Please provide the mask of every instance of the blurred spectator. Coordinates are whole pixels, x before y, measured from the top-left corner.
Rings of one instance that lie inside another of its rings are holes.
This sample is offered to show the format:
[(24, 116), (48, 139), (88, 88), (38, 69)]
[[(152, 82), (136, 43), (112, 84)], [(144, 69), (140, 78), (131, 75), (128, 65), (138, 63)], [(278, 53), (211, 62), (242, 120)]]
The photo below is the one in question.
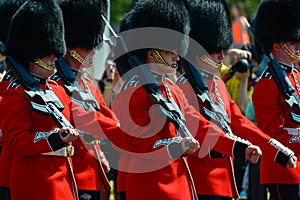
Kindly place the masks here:
[(243, 114), (245, 114), (246, 107), (251, 100), (254, 85), (257, 78), (256, 72), (262, 59), (262, 56), (258, 54), (254, 46), (255, 45), (247, 45), (241, 48), (243, 51), (247, 51), (251, 54), (251, 58), (250, 56), (238, 59), (236, 61), (231, 67), (228, 72), (223, 78), (223, 79), (230, 94), (232, 99), (236, 102), (240, 109)]
[(235, 48), (231, 48), (226, 52), (225, 57), (227, 57), (223, 59), (227, 60), (225, 59), (228, 57), (230, 58), (226, 59), (231, 62), (225, 62), (224, 60), (224, 64), (228, 66), (231, 66), (237, 62), (238, 60), (243, 59), (248, 59), (248, 60), (252, 59), (252, 54), (248, 49), (247, 45), (244, 46), (240, 48), (242, 49)]
[(232, 29), (234, 45), (236, 48), (240, 48), (245, 45), (250, 44), (250, 37), (249, 35), (247, 23), (248, 23), (244, 9), (243, 4), (239, 2), (235, 2), (231, 7), (231, 14), (233, 18), (232, 21)]
[(111, 58), (108, 58), (106, 64), (107, 62), (107, 66), (104, 72), (102, 77), (99, 81), (98, 83), (103, 96), (105, 102), (108, 107), (110, 107), (115, 94), (118, 92), (119, 87), (121, 84), (122, 83), (118, 83), (120, 79), (120, 78), (119, 74), (116, 68), (116, 64), (114, 62)]
[[(263, 59), (262, 55), (257, 50), (253, 44), (247, 45), (241, 48), (241, 50), (247, 51), (252, 54), (251, 59), (247, 58), (240, 58), (235, 60), (235, 64), (230, 68), (228, 72), (223, 79), (225, 82), (229, 92), (232, 98), (237, 104), (244, 115), (250, 120), (254, 123), (256, 123), (253, 107), (252, 100), (252, 95), (254, 87), (259, 77), (257, 73), (260, 67), (260, 64)], [(242, 178), (241, 185), (240, 199), (246, 199), (265, 200), (267, 192), (266, 187), (260, 184), (260, 176), (259, 163), (255, 164), (247, 163), (247, 165), (242, 164), (235, 161), (235, 168), (244, 168), (244, 170), (235, 170), (238, 171), (243, 172), (243, 175), (237, 176)]]
[[(105, 102), (108, 107), (110, 107), (115, 95), (117, 94), (121, 85), (120, 77), (118, 72), (116, 68), (116, 65), (113, 60), (114, 55), (112, 50), (111, 53), (108, 57), (107, 60), (107, 66), (104, 72), (102, 77), (99, 81), (98, 83)], [(118, 173), (117, 168), (120, 156), (120, 154), (118, 151), (114, 150), (109, 140), (104, 140), (102, 141), (101, 142), (101, 148), (110, 166), (110, 170), (106, 173), (106, 175), (109, 181), (113, 181), (113, 192), (114, 200), (118, 200), (120, 199), (120, 195), (117, 191), (117, 175)], [(108, 200), (110, 199), (111, 191), (103, 191), (102, 194), (102, 199), (104, 200)]]

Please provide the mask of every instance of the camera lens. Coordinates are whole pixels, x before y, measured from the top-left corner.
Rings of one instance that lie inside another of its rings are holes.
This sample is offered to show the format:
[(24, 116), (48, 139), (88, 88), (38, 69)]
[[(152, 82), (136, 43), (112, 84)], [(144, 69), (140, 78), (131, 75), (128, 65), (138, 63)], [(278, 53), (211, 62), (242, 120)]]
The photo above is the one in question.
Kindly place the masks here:
[(246, 59), (240, 59), (235, 65), (236, 72), (237, 71), (241, 73), (242, 73), (246, 72), (250, 67), (251, 69), (251, 66), (248, 60)]

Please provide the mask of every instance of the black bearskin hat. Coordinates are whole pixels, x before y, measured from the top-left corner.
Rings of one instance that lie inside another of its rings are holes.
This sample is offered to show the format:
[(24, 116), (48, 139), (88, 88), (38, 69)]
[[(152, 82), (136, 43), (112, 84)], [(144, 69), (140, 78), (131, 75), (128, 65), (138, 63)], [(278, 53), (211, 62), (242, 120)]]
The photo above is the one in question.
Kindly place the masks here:
[(296, 42), (300, 41), (300, 0), (264, 0), (259, 6), (256, 16), (254, 20), (254, 31), (258, 41), (262, 44), (265, 50), (269, 51), (274, 43), (291, 41)]
[(123, 32), (129, 30), (129, 26), (131, 14), (132, 14), (133, 10), (131, 10), (131, 11), (123, 15), (122, 19), (120, 21), (119, 28), (119, 32)]
[(6, 44), (9, 26), (12, 18), (15, 13), (26, 0), (1, 0), (0, 3), (0, 41)]
[(40, 58), (53, 54), (57, 57), (60, 57), (64, 55), (66, 51), (64, 36), (64, 29), (62, 15), (60, 8), (54, 0), (29, 0), (23, 4), (12, 18), (8, 35), (7, 44), (7, 54), (13, 56), (18, 61), (26, 67), (30, 61), (34, 61), (35, 59)]
[(65, 33), (66, 45), (71, 48), (78, 47), (92, 49), (99, 45), (103, 40), (103, 34), (105, 26), (105, 23), (101, 16), (102, 15), (106, 16), (107, 10), (107, 0), (64, 0), (59, 4), (62, 10), (65, 27)]
[(139, 0), (133, 9), (131, 16), (130, 23), (130, 29), (136, 28), (147, 27), (159, 27), (171, 29), (185, 34), (189, 32), (190, 27), (189, 26), (189, 21), (188, 14), (186, 9), (187, 5), (186, 1), (180, 0), (167, 0), (163, 1), (159, 0)]
[(198, 43), (210, 54), (218, 52), (222, 50), (228, 50), (231, 45), (233, 41), (231, 24), (230, 17), (230, 13), (227, 5), (224, 0), (191, 0), (189, 3), (189, 11), (191, 22), (191, 28), (190, 37)]
[(159, 32), (146, 33), (145, 35), (133, 35), (132, 36), (130, 32), (128, 36), (130, 38), (129, 41), (138, 40), (141, 44), (146, 43), (153, 43), (160, 44), (161, 48), (167, 50), (178, 50), (180, 54), (185, 54), (187, 50), (188, 46), (188, 35), (190, 30), (190, 26), (188, 13), (186, 8), (187, 4), (184, 0), (139, 0), (136, 4), (130, 14), (129, 28), (130, 30), (138, 28), (150, 28), (148, 27), (162, 28), (165, 30), (170, 30), (178, 34), (172, 35), (163, 34), (164, 31), (160, 29), (155, 29)]

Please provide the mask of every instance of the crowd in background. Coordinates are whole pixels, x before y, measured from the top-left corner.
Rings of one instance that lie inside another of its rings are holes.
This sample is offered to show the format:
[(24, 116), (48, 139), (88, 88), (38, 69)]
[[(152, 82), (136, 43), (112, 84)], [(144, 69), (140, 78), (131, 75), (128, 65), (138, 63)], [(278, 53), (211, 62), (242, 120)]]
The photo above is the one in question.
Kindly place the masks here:
[[(293, 136), (298, 134), (300, 125), (288, 117), (295, 107), (285, 108), (284, 98), (275, 83), (266, 81), (273, 80), (267, 64), (270, 60), (269, 51), (285, 70), (294, 87), (294, 91), (299, 98), (300, 40), (300, 25), (298, 20), (299, 2), (295, 0), (264, 0), (258, 7), (256, 18), (247, 17), (240, 1), (230, 6), (223, 0), (191, 0), (187, 1), (173, 0), (139, 0), (121, 20), (118, 31), (129, 45), (137, 41), (144, 45), (143, 40), (153, 40), (153, 47), (135, 50), (118, 58), (120, 41), (103, 40), (104, 28), (107, 24), (102, 19), (107, 16), (107, 0), (32, 0), (24, 1), (2, 0), (0, 4), (0, 39), (2, 43), (0, 62), (0, 131), (1, 135), (0, 180), (0, 199), (67, 199), (96, 200), (183, 199), (225, 200), (236, 199), (269, 200), (285, 199), (294, 200), (300, 199), (299, 194), (300, 173), (297, 164), (299, 140)], [(128, 60), (130, 56), (136, 57), (150, 68), (145, 71), (156, 79), (164, 100), (179, 107), (179, 112), (185, 120), (186, 126), (194, 136), (183, 137), (176, 126), (178, 119), (166, 121), (161, 130), (156, 130), (169, 115), (158, 109), (152, 109), (154, 103), (145, 90), (139, 89), (143, 82), (138, 76), (126, 77), (123, 73), (129, 65)], [(195, 49), (188, 48), (183, 37), (158, 37), (154, 32), (141, 39), (128, 29), (155, 27), (171, 29), (193, 38), (201, 47)], [(60, 128), (51, 117), (32, 110), (32, 102), (48, 105), (60, 102), (63, 108), (61, 112), (72, 125)], [(202, 94), (194, 90), (184, 54), (190, 56), (188, 60), (197, 68), (207, 85), (207, 93), (211, 105), (199, 98)], [(95, 51), (102, 42), (109, 42), (110, 51), (104, 66), (93, 66)], [(203, 109), (210, 109), (216, 105), (223, 110), (219, 110), (220, 120), (228, 119), (229, 132), (202, 113)], [(104, 68), (103, 75), (95, 79), (87, 74), (94, 67)], [(274, 178), (266, 171), (274, 167), (289, 177), (283, 178), (279, 174)], [(269, 9), (275, 12), (283, 8), (285, 16), (272, 20), (273, 15)], [(32, 88), (36, 95), (26, 99), (23, 94)], [(83, 139), (86, 133), (94, 136), (90, 142)], [(42, 91), (52, 91), (51, 95), (46, 97)], [(268, 90), (269, 99), (263, 91), (264, 85)], [(205, 48), (206, 60), (203, 57), (201, 48)], [(10, 58), (21, 66), (12, 64)], [(279, 34), (271, 35), (275, 30)]]

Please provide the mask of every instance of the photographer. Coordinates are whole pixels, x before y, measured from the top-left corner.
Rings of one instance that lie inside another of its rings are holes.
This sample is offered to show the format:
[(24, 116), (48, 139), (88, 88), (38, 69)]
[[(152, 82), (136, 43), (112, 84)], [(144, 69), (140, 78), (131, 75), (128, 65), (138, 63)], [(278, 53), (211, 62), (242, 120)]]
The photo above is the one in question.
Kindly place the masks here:
[[(232, 98), (237, 104), (242, 112), (246, 117), (254, 123), (256, 123), (252, 102), (252, 95), (254, 87), (257, 81), (259, 76), (257, 73), (262, 59), (262, 55), (260, 55), (253, 44), (243, 47), (244, 51), (248, 51), (248, 53), (251, 53), (252, 57), (247, 59), (243, 56), (235, 61), (231, 68), (229, 69), (227, 74), (223, 78), (227, 88)], [(260, 176), (259, 163), (255, 164), (246, 163), (248, 164), (235, 161), (235, 166), (236, 178), (237, 184), (240, 190), (240, 199), (266, 199), (266, 188), (259, 183)]]
[(226, 75), (223, 76), (223, 79), (230, 94), (232, 99), (236, 102), (242, 113), (244, 114), (247, 106), (252, 99), (253, 88), (255, 84), (257, 77), (256, 72), (259, 66), (259, 61), (260, 63), (261, 58), (256, 51), (254, 45), (251, 44), (243, 48), (244, 51), (248, 51), (252, 56), (251, 57), (243, 58), (243, 57), (237, 60), (228, 71)]

